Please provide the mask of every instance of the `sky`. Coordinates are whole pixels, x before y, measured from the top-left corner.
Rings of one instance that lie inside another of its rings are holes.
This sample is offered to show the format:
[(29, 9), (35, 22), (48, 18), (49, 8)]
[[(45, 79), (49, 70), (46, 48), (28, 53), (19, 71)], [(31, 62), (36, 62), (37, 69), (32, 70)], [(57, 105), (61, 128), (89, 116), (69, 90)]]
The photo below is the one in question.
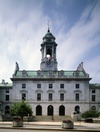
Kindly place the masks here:
[(79, 63), (83, 62), (84, 67), (85, 71), (89, 74), (92, 79), (89, 83), (100, 83), (100, 0), (0, 0), (0, 83), (4, 78), (6, 82), (11, 82), (10, 78), (11, 78), (14, 73), (15, 67), (15, 62), (18, 62), (20, 70), (40, 70), (41, 56), (40, 47), (42, 42), (43, 42), (42, 38), (44, 37), (47, 32), (48, 28), (48, 20), (49, 22), (49, 27), (51, 32), (56, 38), (56, 43), (58, 44), (57, 49), (57, 54), (58, 70), (76, 70), (79, 64)]

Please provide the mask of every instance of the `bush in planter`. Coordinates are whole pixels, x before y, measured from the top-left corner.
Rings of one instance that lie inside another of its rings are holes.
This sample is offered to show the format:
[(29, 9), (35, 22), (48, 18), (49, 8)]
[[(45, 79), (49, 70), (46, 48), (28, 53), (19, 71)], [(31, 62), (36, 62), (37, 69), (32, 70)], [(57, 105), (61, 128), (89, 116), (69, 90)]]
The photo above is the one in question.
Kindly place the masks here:
[(18, 122), (23, 120), (19, 117), (14, 117), (13, 120), (17, 122)]
[(70, 120), (63, 120), (63, 123), (72, 123), (72, 121)]
[(32, 109), (29, 103), (28, 103), (24, 101), (20, 102), (19, 102), (12, 104), (11, 109), (11, 114), (14, 116), (20, 116), (22, 119), (22, 121), (24, 116), (29, 116), (27, 115), (31, 116), (32, 114)]
[(22, 117), (14, 117), (13, 120), (13, 127), (22, 127), (23, 126), (23, 122), (21, 118)]
[(63, 120), (62, 123), (62, 128), (69, 129), (73, 129), (74, 125), (72, 121), (70, 120)]

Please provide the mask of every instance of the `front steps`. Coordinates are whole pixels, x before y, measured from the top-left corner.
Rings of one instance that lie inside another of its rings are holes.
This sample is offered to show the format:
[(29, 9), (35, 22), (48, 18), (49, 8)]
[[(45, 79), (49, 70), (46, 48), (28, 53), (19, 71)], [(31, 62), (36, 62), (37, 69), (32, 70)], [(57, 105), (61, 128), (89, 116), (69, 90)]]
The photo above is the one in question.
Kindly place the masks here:
[[(24, 122), (31, 121), (49, 121), (47, 122), (51, 121), (52, 123), (52, 121), (59, 122), (63, 120), (70, 119), (72, 118), (69, 116), (30, 116), (29, 119), (26, 115), (23, 119)], [(7, 117), (3, 118), (3, 121), (13, 121), (13, 117), (5, 118)]]
[(57, 121), (55, 122), (59, 121), (58, 122), (63, 120), (70, 119), (72, 118), (69, 116), (34, 116), (33, 119), (33, 121)]

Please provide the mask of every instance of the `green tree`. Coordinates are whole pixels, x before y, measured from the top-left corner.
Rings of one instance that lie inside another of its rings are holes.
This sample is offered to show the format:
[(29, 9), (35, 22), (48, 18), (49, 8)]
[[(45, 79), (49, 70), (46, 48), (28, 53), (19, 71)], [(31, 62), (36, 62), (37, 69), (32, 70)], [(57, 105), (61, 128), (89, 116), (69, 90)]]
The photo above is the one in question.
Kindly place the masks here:
[(20, 116), (22, 119), (22, 121), (24, 116), (29, 116), (27, 115), (31, 116), (32, 114), (32, 109), (29, 103), (28, 103), (24, 101), (20, 102), (19, 102), (12, 104), (11, 109), (11, 115), (14, 116)]
[(100, 112), (99, 112), (95, 110), (87, 110), (89, 111), (85, 111), (84, 114), (83, 112), (81, 116), (84, 118), (89, 118), (92, 117), (90, 118), (94, 117), (92, 118), (99, 117), (100, 116)]

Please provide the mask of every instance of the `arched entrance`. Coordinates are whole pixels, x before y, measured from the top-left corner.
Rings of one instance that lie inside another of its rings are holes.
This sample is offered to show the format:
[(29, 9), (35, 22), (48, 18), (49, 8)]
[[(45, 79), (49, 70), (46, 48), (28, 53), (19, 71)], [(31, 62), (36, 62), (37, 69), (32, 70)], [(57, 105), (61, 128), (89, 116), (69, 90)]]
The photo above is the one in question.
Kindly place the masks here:
[(47, 115), (53, 116), (53, 106), (51, 105), (49, 105), (47, 111)]
[(39, 104), (36, 108), (36, 115), (42, 115), (42, 108)]
[(5, 106), (5, 115), (9, 115), (10, 113), (10, 107), (9, 106)]
[(96, 110), (96, 108), (97, 107), (93, 106), (92, 105), (91, 110)]
[(80, 107), (79, 106), (75, 106), (75, 111), (78, 115), (80, 112)]
[(62, 104), (59, 108), (59, 115), (63, 115), (61, 116), (65, 115), (65, 108)]

